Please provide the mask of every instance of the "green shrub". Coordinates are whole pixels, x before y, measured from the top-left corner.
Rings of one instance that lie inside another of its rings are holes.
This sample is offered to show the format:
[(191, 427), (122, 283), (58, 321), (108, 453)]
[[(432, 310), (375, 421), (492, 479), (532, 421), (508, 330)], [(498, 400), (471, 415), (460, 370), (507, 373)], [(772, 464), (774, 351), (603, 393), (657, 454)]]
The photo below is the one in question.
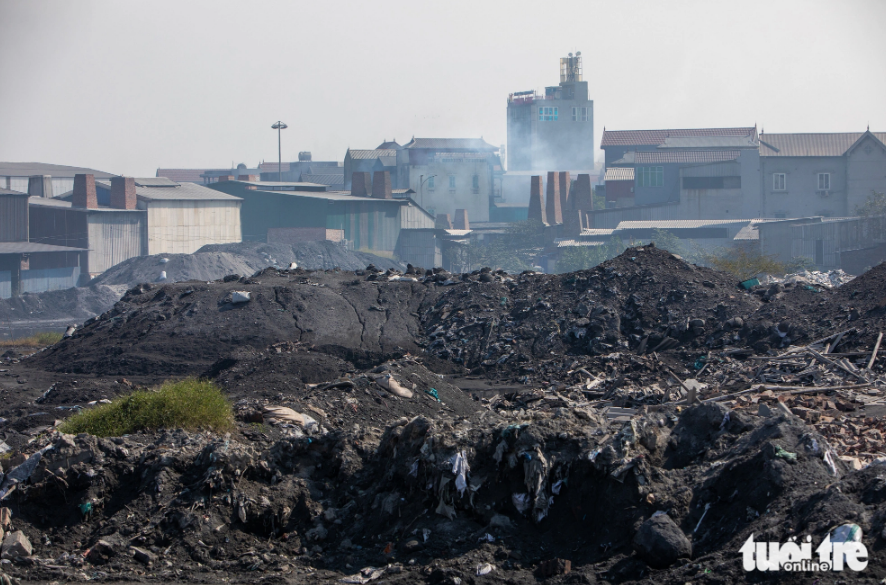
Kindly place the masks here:
[(71, 434), (86, 433), (101, 437), (118, 436), (138, 431), (163, 428), (206, 429), (225, 431), (233, 427), (233, 417), (231, 405), (220, 389), (211, 382), (191, 379), (175, 382), (167, 382), (154, 391), (138, 391), (116, 399), (111, 402), (72, 416), (59, 428), (62, 432)]

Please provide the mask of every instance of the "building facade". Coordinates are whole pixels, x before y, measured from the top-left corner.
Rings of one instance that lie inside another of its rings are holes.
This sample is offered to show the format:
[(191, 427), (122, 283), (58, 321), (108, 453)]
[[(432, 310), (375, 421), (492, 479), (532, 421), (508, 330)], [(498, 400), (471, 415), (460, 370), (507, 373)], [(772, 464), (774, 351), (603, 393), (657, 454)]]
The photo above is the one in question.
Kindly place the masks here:
[(516, 92), (509, 95), (507, 105), (507, 171), (543, 171), (562, 170), (588, 172), (594, 169), (593, 101), (589, 99), (588, 83), (582, 80), (581, 52), (561, 58), (560, 85), (546, 87), (543, 95), (533, 90)]

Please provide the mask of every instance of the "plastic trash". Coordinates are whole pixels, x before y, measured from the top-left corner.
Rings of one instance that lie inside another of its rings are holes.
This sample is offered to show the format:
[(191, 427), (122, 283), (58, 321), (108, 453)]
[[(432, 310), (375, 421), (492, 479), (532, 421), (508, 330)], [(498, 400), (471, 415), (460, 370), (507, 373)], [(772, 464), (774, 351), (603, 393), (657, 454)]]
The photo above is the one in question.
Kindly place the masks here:
[(862, 528), (855, 524), (844, 524), (833, 531), (830, 538), (831, 542), (837, 542), (841, 543), (846, 542), (861, 542), (863, 534)]
[(167, 258), (160, 258), (159, 261), (160, 264), (165, 264), (169, 262), (169, 259)]
[(239, 304), (249, 302), (251, 299), (251, 293), (247, 291), (233, 291), (232, 293), (231, 302), (234, 304)]
[(525, 512), (528, 508), (530, 503), (529, 494), (525, 493), (521, 493), (517, 494), (512, 494), (512, 501), (515, 507), (521, 514)]
[(68, 326), (64, 334), (63, 333), (63, 338), (68, 338), (72, 337), (75, 332), (77, 328), (76, 325), (72, 325)]
[(167, 275), (166, 271), (161, 271), (159, 277), (158, 276), (158, 281), (162, 281), (167, 279)]
[(389, 373), (375, 380), (376, 382), (392, 394), (404, 398), (412, 398), (413, 395), (412, 391), (402, 387), (397, 380), (393, 378)]
[(434, 388), (430, 388), (430, 389), (425, 391), (426, 393), (434, 398), (439, 402), (440, 402), (438, 391)]
[(296, 269), (298, 268), (298, 264), (295, 262), (291, 262), (289, 265), (289, 269), (291, 270)]
[(456, 475), (455, 484), (460, 496), (463, 496), (465, 491), (467, 488), (467, 478), (466, 476), (469, 470), (469, 466), (466, 458), (465, 451), (462, 451), (453, 457), (453, 462), (452, 473)]
[(795, 453), (789, 452), (779, 446), (776, 446), (775, 451), (775, 456), (786, 460), (791, 463), (795, 463), (797, 460), (797, 454)]
[(741, 286), (746, 289), (749, 289), (760, 284), (760, 282), (757, 278), (753, 278), (740, 282)]
[(494, 570), (494, 566), (488, 563), (485, 563), (477, 566), (476, 575), (479, 576), (486, 575), (490, 573)]

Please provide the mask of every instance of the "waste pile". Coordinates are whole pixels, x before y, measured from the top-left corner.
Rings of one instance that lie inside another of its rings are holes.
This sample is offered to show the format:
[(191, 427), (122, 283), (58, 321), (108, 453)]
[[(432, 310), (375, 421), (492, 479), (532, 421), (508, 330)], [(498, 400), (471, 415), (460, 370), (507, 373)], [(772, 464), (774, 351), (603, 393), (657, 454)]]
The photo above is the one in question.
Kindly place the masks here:
[[(847, 582), (877, 581), (886, 569), (879, 555), (886, 543), (886, 369), (881, 335), (886, 329), (886, 266), (882, 265), (835, 289), (777, 282), (744, 289), (729, 275), (687, 264), (652, 245), (632, 249), (592, 270), (561, 275), (513, 274), (487, 269), (465, 274), (416, 267), (345, 270), (266, 269), (249, 276), (231, 275), (213, 282), (142, 284), (129, 290), (118, 305), (33, 357), (0, 358), (0, 414), (7, 455), (0, 459), (0, 523), (5, 574), (17, 579), (205, 582), (448, 583), (738, 583), (769, 578), (744, 570), (742, 548), (751, 539), (761, 543), (852, 541), (868, 547), (869, 567), (836, 575)], [(235, 428), (225, 434), (159, 428), (107, 439), (58, 432), (64, 417), (132, 390), (187, 375), (218, 383), (233, 404)], [(782, 572), (769, 577), (787, 583), (809, 582), (809, 573)]]
[(838, 287), (849, 282), (855, 278), (854, 276), (846, 273), (841, 269), (826, 271), (812, 271), (806, 270), (796, 273), (791, 273), (781, 276), (765, 275), (759, 278), (760, 284), (767, 285), (778, 283), (822, 287), (831, 288)]

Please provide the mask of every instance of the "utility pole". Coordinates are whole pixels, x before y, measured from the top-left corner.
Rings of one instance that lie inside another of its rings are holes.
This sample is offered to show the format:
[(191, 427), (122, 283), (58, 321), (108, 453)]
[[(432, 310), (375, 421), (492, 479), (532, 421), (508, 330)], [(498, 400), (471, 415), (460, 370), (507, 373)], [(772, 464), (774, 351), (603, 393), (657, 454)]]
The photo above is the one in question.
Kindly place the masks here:
[(281, 137), (281, 130), (289, 127), (281, 121), (279, 121), (272, 125), (272, 129), (278, 130), (278, 182), (282, 182), (282, 160)]

